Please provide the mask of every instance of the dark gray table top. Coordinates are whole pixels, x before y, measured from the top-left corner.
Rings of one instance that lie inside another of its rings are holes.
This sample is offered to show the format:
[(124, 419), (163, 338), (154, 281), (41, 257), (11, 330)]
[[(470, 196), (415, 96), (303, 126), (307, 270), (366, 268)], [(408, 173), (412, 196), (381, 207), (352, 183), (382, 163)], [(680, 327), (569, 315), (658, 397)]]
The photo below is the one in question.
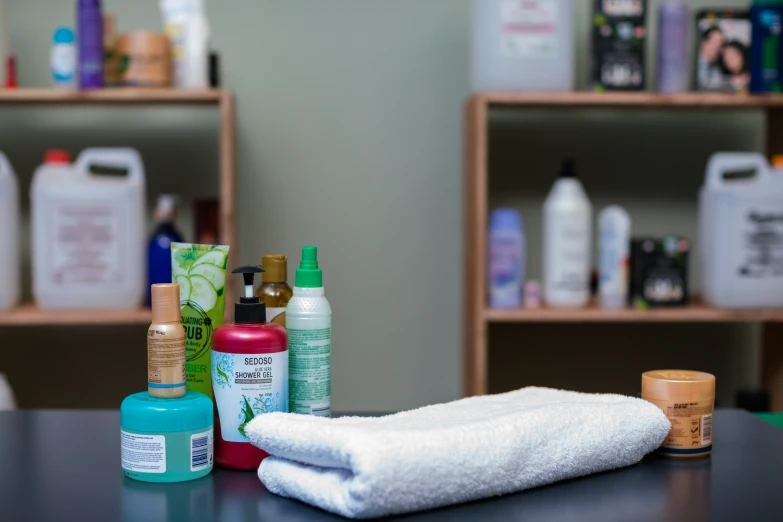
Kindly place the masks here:
[[(175, 484), (149, 484), (125, 478), (120, 467), (119, 413), (114, 411), (25, 411), (0, 413), (0, 521), (162, 522), (167, 521), (234, 521), (317, 522), (341, 519), (304, 504), (275, 496), (264, 489), (254, 472), (233, 472), (216, 468), (211, 475), (191, 482)], [(698, 522), (715, 521), (780, 522), (783, 518), (783, 431), (742, 411), (721, 411), (716, 414), (715, 449), (712, 458), (680, 461), (651, 457), (636, 466), (511, 495), (399, 518), (424, 522), (509, 520), (530, 521), (571, 521)]]

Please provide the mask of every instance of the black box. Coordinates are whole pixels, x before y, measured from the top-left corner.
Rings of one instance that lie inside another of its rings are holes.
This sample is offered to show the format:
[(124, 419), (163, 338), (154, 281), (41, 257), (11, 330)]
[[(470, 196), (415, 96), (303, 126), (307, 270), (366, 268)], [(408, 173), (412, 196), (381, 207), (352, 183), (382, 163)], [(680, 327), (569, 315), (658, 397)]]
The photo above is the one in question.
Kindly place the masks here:
[(647, 0), (594, 0), (592, 47), (592, 83), (595, 91), (607, 91), (626, 90), (635, 91), (644, 90), (646, 81), (645, 52)]
[(650, 307), (683, 306), (688, 303), (688, 262), (691, 242), (681, 236), (667, 236), (663, 238), (636, 238), (631, 241), (630, 297), (632, 306), (642, 309)]

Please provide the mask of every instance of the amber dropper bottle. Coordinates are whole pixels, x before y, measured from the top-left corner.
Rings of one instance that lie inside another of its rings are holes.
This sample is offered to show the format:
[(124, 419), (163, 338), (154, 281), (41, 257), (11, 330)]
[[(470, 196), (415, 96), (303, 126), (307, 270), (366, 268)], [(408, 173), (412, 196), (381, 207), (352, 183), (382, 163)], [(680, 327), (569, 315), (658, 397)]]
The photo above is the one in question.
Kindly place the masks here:
[(293, 295), (293, 290), (287, 283), (287, 255), (264, 255), (262, 259), (262, 265), (265, 271), (262, 278), (262, 283), (256, 292), (256, 296), (260, 298), (266, 305), (266, 318), (268, 323), (275, 323), (285, 327), (286, 323), (285, 318), (285, 312), (288, 304)]

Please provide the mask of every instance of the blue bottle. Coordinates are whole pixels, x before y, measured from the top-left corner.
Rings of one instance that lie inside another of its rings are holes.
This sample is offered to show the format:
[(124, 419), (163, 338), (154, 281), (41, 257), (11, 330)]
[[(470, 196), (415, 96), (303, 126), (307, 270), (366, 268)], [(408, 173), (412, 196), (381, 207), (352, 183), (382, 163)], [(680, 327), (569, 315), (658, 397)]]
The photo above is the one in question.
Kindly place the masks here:
[(148, 244), (148, 280), (146, 305), (151, 306), (151, 285), (159, 283), (172, 283), (171, 255), (170, 247), (172, 242), (182, 242), (183, 238), (174, 227), (173, 223), (175, 216), (176, 197), (171, 195), (160, 195), (157, 202), (156, 215), (157, 226)]
[(522, 219), (518, 211), (506, 208), (502, 208), (493, 211), (490, 219), (489, 238), (488, 274), (489, 304), (490, 308), (519, 308), (522, 304), (522, 293), (525, 276), (525, 240)]
[(783, 3), (779, 0), (756, 0), (753, 4), (750, 12), (752, 31), (750, 65), (750, 89), (752, 93), (783, 93)]

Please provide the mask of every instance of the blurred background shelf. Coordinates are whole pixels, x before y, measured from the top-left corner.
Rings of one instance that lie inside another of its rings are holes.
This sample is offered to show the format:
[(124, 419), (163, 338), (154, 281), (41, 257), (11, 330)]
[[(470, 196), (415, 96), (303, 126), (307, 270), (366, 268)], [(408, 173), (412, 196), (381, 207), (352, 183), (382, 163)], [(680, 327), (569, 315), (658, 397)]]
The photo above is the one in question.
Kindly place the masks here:
[[(107, 106), (140, 108), (144, 106), (167, 107), (206, 107), (218, 110), (218, 147), (219, 161), (215, 168), (217, 181), (219, 206), (217, 243), (231, 246), (229, 265), (238, 253), (236, 238), (236, 147), (234, 97), (230, 91), (223, 89), (190, 90), (166, 88), (109, 88), (84, 91), (43, 88), (17, 88), (13, 89), (0, 89), (0, 112), (5, 108), (44, 106), (48, 110), (72, 107)], [(151, 321), (149, 311), (140, 309), (128, 312), (42, 312), (33, 305), (23, 305), (9, 313), (0, 312), (0, 325), (64, 325), (137, 324)], [(235, 286), (227, 285), (227, 302), (233, 301)], [(233, 307), (226, 307), (227, 320), (233, 320)], [(141, 150), (142, 158), (146, 151)], [(0, 126), (4, 121), (0, 117)], [(165, 141), (160, 144), (165, 147)]]
[[(492, 208), (511, 207), (521, 210), (525, 222), (528, 278), (537, 279), (540, 274), (541, 206), (557, 174), (556, 157), (575, 157), (586, 173), (585, 180), (595, 211), (609, 204), (626, 204), (641, 217), (634, 221), (634, 232), (641, 235), (670, 233), (675, 229), (695, 238), (698, 193), (708, 156), (720, 150), (757, 150), (769, 156), (783, 153), (783, 95), (745, 96), (693, 92), (669, 95), (647, 92), (596, 93), (587, 91), (555, 93), (519, 92), (487, 92), (472, 94), (465, 104), (463, 218), (464, 233), (463, 368), (463, 393), (467, 396), (501, 392), (529, 384), (579, 382), (585, 390), (600, 391), (600, 378), (581, 377), (584, 366), (605, 368), (603, 378), (630, 375), (652, 366), (681, 366), (683, 360), (696, 361), (707, 350), (720, 346), (723, 354), (741, 353), (758, 376), (759, 387), (770, 392), (773, 411), (783, 408), (783, 311), (767, 310), (738, 311), (715, 309), (698, 302), (681, 309), (607, 311), (593, 307), (574, 310), (550, 309), (489, 310), (487, 303), (488, 218)], [(555, 374), (540, 378), (529, 368), (562, 363)], [(697, 270), (691, 270), (695, 292), (699, 291)], [(667, 349), (667, 358), (655, 358), (659, 348)], [(617, 385), (638, 386), (617, 377)], [(723, 368), (732, 366), (723, 358)]]
[(549, 308), (500, 310), (502, 309), (484, 309), (484, 320), (494, 323), (601, 323), (624, 322), (656, 322), (679, 323), (714, 322), (783, 322), (783, 310), (744, 310), (740, 311), (717, 309), (696, 301), (692, 304), (682, 308), (664, 308), (645, 310), (628, 309), (616, 310), (606, 310), (593, 305), (587, 308), (573, 309), (555, 309)]
[(60, 325), (105, 325), (136, 324), (149, 324), (151, 320), (151, 313), (149, 309), (143, 308), (125, 311), (107, 311), (103, 310), (85, 311), (44, 311), (32, 304), (24, 304), (10, 311), (0, 313), (0, 325), (7, 326), (37, 326)]
[(29, 104), (132, 104), (218, 105), (231, 97), (230, 92), (219, 89), (197, 90), (167, 89), (139, 88), (111, 88), (88, 91), (82, 91), (42, 88), (19, 88), (15, 89), (0, 89), (0, 105)]
[[(136, 377), (145, 374), (146, 358), (125, 357), (126, 350), (144, 349), (147, 329), (151, 321), (151, 311), (141, 307), (124, 311), (41, 310), (32, 301), (29, 233), (30, 187), (32, 176), (46, 148), (62, 148), (74, 153), (87, 147), (129, 146), (138, 150), (145, 164), (145, 200), (148, 211), (152, 209), (157, 195), (173, 193), (182, 198), (181, 230), (195, 231), (196, 202), (214, 200), (217, 204), (217, 229), (208, 242), (231, 246), (229, 265), (240, 255), (237, 241), (236, 168), (236, 128), (235, 95), (228, 89), (189, 90), (134, 88), (111, 88), (85, 92), (38, 88), (0, 89), (0, 148), (10, 157), (19, 177), (21, 213), (22, 304), (7, 312), (0, 312), (0, 331), (5, 337), (5, 346), (24, 347), (20, 350), (6, 350), (0, 368), (14, 389), (20, 408), (117, 407), (123, 397), (144, 386)], [(70, 381), (58, 394), (51, 394), (44, 374), (31, 375), (28, 370), (38, 357), (58, 357), (68, 372), (87, 372), (94, 376), (109, 367), (117, 370), (87, 382)], [(61, 357), (63, 349), (76, 346), (83, 350), (78, 358)], [(234, 301), (236, 285), (226, 285), (226, 302)], [(233, 306), (227, 306), (226, 320), (233, 320)], [(186, 239), (196, 241), (195, 233), (187, 233)]]

